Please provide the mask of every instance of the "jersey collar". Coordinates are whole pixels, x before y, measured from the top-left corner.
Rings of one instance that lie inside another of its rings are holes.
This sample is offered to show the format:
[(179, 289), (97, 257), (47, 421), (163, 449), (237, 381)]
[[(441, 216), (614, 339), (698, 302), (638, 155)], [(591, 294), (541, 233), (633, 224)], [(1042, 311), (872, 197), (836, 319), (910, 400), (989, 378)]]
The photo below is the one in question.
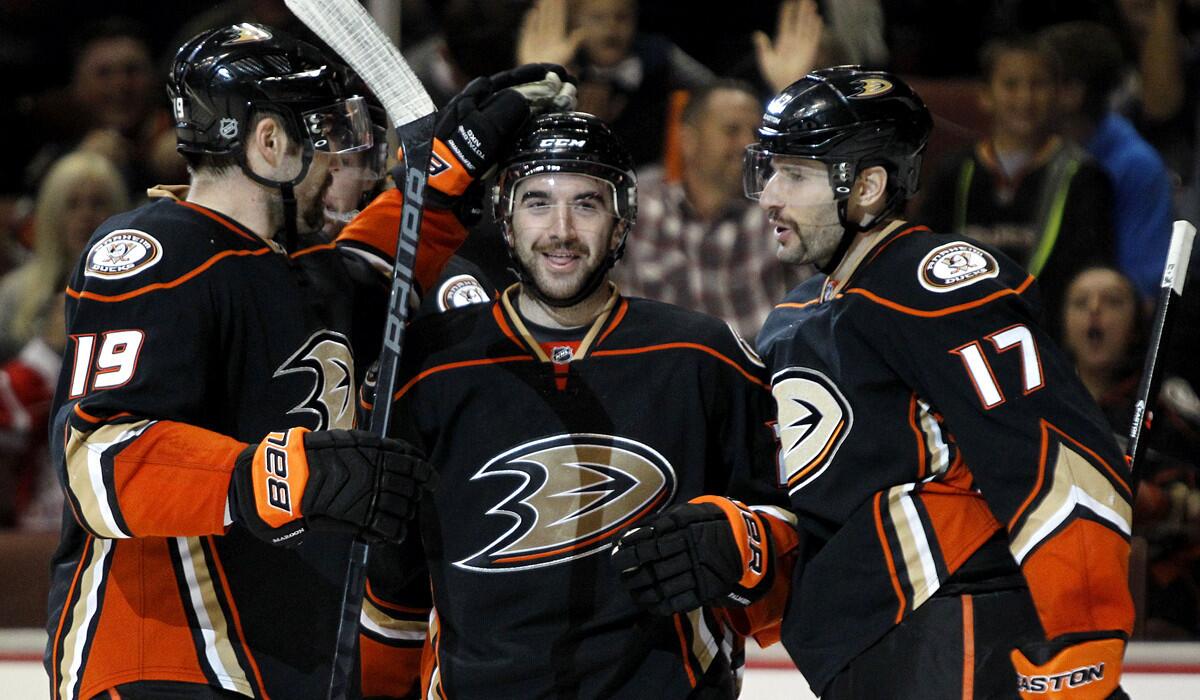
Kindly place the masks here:
[[(554, 362), (546, 352), (542, 343), (537, 340), (517, 311), (516, 302), (520, 284), (516, 283), (505, 289), (494, 309), (495, 318), (507, 336), (515, 343), (526, 349), (541, 362)], [(628, 301), (621, 296), (615, 284), (609, 281), (610, 293), (608, 299), (595, 318), (589, 325), (580, 328), (581, 338), (577, 347), (573, 350), (571, 362), (585, 357), (591, 349), (607, 336), (623, 318)]]

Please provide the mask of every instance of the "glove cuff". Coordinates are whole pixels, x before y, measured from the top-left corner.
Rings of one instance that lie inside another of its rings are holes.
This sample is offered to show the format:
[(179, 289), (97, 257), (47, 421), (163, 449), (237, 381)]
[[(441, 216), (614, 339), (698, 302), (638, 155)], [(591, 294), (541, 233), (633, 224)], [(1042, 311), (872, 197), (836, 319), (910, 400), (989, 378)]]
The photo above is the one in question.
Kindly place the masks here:
[(1030, 661), (1020, 649), (1011, 650), (1010, 656), (1017, 674), (1019, 696), (1024, 700), (1067, 698), (1074, 700), (1101, 700), (1110, 696), (1119, 686), (1125, 642), (1117, 638), (1106, 638), (1088, 641), (1063, 648), (1046, 663), (1038, 665)]
[(427, 185), (446, 198), (451, 199), (462, 195), (470, 185), (474, 179), (464, 163), (464, 159), (454, 152), (454, 145), (446, 142), (439, 138), (435, 138), (433, 142), (428, 174)]
[(740, 502), (719, 496), (705, 495), (693, 499), (688, 503), (699, 504), (706, 503), (718, 507), (723, 513), (733, 532), (733, 540), (738, 550), (742, 566), (742, 576), (736, 583), (751, 598), (745, 602), (750, 603), (770, 586), (772, 556), (770, 530), (759, 515)]
[(306, 454), (304, 448), (304, 435), (310, 431), (306, 428), (299, 427), (283, 432), (273, 432), (268, 434), (255, 450), (249, 472), (256, 513), (261, 521), (271, 528), (280, 528), (303, 517), (300, 500), (305, 492), (309, 474)]

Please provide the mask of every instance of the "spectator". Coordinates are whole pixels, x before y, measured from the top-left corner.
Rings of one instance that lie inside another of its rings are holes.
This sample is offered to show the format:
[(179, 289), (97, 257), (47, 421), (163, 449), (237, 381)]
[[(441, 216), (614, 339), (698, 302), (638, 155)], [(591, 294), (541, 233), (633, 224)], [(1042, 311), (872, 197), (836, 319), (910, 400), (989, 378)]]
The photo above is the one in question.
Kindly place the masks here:
[(1170, 237), (1172, 208), (1172, 184), (1163, 160), (1127, 119), (1111, 110), (1110, 97), (1115, 86), (1114, 77), (1121, 71), (1123, 60), (1116, 34), (1099, 23), (1080, 21), (1055, 24), (1038, 33), (1056, 53), (1065, 69), (1058, 121), (1064, 135), (1082, 145), (1110, 176), (1114, 189), (1114, 223), (1118, 267), (1130, 277), (1143, 297), (1153, 295), (1159, 283)]
[(1061, 307), (1062, 292), (1074, 273), (1090, 262), (1112, 263), (1115, 259), (1111, 208), (1112, 187), (1106, 174), (1081, 148), (1053, 133), (1059, 62), (1034, 37), (1025, 35), (991, 40), (982, 51), (984, 81), (980, 95), (981, 106), (990, 117), (990, 134), (966, 150), (948, 156), (937, 170), (924, 201), (923, 218), (933, 230), (966, 235), (1000, 249), (1037, 277), (1050, 329), (1056, 329), (1054, 312)]
[(62, 157), (49, 170), (39, 189), (34, 212), (33, 254), (26, 262), (0, 280), (0, 359), (8, 359), (27, 343), (45, 332), (47, 310), (53, 305), (60, 305), (66, 277), (85, 246), (91, 233), (109, 216), (127, 208), (129, 204), (120, 175), (110, 161), (91, 152), (75, 152)]
[(680, 182), (667, 181), (663, 167), (645, 168), (639, 180), (639, 218), (623, 265), (614, 269), (614, 277), (625, 294), (660, 300), (725, 319), (744, 337), (753, 339), (777, 299), (808, 275), (779, 262), (772, 253), (774, 246), (771, 228), (742, 192), (741, 153), (754, 138), (762, 107), (749, 85), (726, 79), (694, 92), (682, 114), (680, 149), (683, 176)]
[[(1200, 635), (1200, 609), (1195, 574), (1200, 562), (1200, 492), (1196, 459), (1200, 452), (1200, 401), (1186, 380), (1168, 375), (1159, 394), (1153, 429), (1147, 437), (1149, 446), (1139, 468), (1142, 480), (1135, 504), (1134, 529), (1149, 542), (1149, 574), (1147, 580), (1146, 635), (1175, 638)], [(1131, 280), (1113, 267), (1094, 267), (1083, 270), (1069, 282), (1062, 314), (1065, 348), (1075, 363), (1081, 379), (1104, 412), (1114, 432), (1123, 437), (1128, 432), (1140, 379), (1148, 322), (1147, 306), (1141, 303)]]
[(34, 223), (34, 249), (32, 258), (0, 280), (0, 476), (0, 481), (8, 484), (0, 511), (0, 523), (32, 530), (55, 529), (61, 516), (62, 495), (48, 460), (46, 428), (50, 403), (65, 341), (62, 292), (65, 280), (93, 230), (107, 217), (129, 206), (120, 175), (111, 163), (94, 153), (78, 152), (63, 157), (50, 168), (37, 196)]
[[(159, 182), (180, 180), (186, 174), (184, 160), (175, 152), (170, 120), (165, 110), (159, 109), (159, 94), (154, 88), (150, 51), (140, 26), (128, 20), (113, 17), (85, 27), (77, 44), (71, 83), (59, 109), (49, 110), (68, 116), (54, 139), (43, 147), (26, 168), (26, 180), (36, 184), (52, 161), (69, 150), (82, 149), (105, 156), (119, 168), (131, 197), (141, 198), (147, 188)], [(53, 103), (57, 98), (52, 95), (43, 100)]]
[(516, 39), (523, 14), (528, 6), (527, 0), (449, 0), (443, 12), (440, 25), (448, 29), (433, 34), (404, 51), (405, 57), (437, 106), (441, 106), (465, 86), (471, 77), (495, 73), (512, 65), (516, 48)]
[(639, 165), (656, 161), (662, 156), (670, 93), (678, 89), (694, 89), (712, 81), (715, 76), (710, 70), (663, 36), (637, 32), (638, 0), (578, 0), (570, 4), (565, 0), (536, 0), (522, 23), (517, 43), (517, 63), (550, 62), (566, 65), (579, 79), (579, 109), (596, 115), (608, 123), (630, 150)]

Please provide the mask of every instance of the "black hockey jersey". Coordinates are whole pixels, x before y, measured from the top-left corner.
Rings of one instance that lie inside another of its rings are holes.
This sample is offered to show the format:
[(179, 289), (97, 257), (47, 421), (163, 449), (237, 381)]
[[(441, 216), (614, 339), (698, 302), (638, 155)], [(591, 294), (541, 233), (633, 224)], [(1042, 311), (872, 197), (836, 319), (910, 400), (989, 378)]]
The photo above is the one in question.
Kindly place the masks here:
[[(424, 672), (428, 698), (637, 698), (734, 697), (743, 645), (721, 614), (706, 609), (666, 618), (638, 611), (609, 562), (608, 552), (616, 536), (648, 515), (705, 493), (733, 494), (750, 503), (783, 503), (771, 473), (776, 455), (770, 396), (760, 360), (726, 324), (709, 317), (653, 301), (614, 295), (592, 326), (560, 333), (561, 339), (538, 343), (514, 308), (515, 285), (496, 302), (462, 308), (415, 323), (404, 357), (406, 381), (398, 392), (398, 413), (407, 416), (438, 471), (437, 489), (422, 504), (422, 537), (431, 577), (434, 607)], [(364, 612), (364, 633), (375, 643), (417, 643), (413, 616), (374, 574), (384, 563), (375, 551), (370, 589), (377, 610)]]
[(325, 698), (351, 537), (310, 531), (299, 548), (285, 549), (264, 544), (231, 520), (226, 497), (234, 461), (242, 449), (273, 431), (301, 425), (314, 429), (353, 426), (357, 366), (350, 346), (357, 294), (338, 244), (319, 244), (288, 255), (224, 215), (188, 202), (161, 200), (110, 219), (96, 233), (68, 285), (66, 315), (70, 340), (58, 386), (52, 430), (52, 454), (65, 487), (68, 510), (61, 544), (54, 557), (46, 661), (54, 698), (88, 697), (117, 684), (140, 680), (169, 680), (207, 684), (252, 697)]
[(1064, 356), (1034, 320), (1033, 279), (1007, 257), (970, 239), (933, 234), (923, 227), (893, 227), (875, 235), (861, 261), (836, 288), (823, 274), (801, 285), (772, 313), (759, 337), (759, 347), (771, 371), (781, 439), (781, 478), (788, 486), (792, 507), (817, 552), (796, 573), (782, 631), (784, 645), (817, 694), (842, 667), (933, 595), (964, 561), (998, 532), (1006, 532), (1010, 550), (1028, 584), (1047, 638), (1074, 632), (1111, 631), (1115, 637), (1132, 631), (1132, 606), (1126, 577), (1131, 511), (1127, 469), (1105, 421)]

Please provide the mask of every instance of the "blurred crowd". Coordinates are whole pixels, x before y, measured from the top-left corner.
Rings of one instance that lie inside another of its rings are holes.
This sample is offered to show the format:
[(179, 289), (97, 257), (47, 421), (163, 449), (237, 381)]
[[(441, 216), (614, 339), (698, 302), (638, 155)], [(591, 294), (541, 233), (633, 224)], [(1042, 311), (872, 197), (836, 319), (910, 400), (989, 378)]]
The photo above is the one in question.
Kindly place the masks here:
[[(613, 271), (623, 293), (667, 301), (718, 316), (752, 339), (773, 304), (806, 275), (774, 261), (769, 225), (742, 193), (742, 150), (753, 139), (766, 99), (813, 68), (849, 63), (898, 71), (924, 96), (936, 121), (911, 219), (943, 233), (968, 235), (1000, 248), (1038, 277), (1046, 322), (1067, 349), (1121, 441), (1127, 433), (1172, 220), (1200, 217), (1200, 0), (806, 0), (669, 3), (628, 0), (399, 0), (401, 49), (438, 105), (472, 79), (521, 63), (543, 61), (566, 64), (578, 78), (579, 109), (606, 119), (638, 159), (640, 214), (622, 266)], [(164, 90), (165, 70), (177, 46), (202, 29), (242, 21), (261, 22), (316, 41), (279, 0), (177, 1), (169, 7), (115, 0), (86, 9), (60, 0), (0, 0), (0, 67), (16, 94), (0, 106), (8, 153), (0, 169), (0, 526), (53, 532), (59, 525), (62, 498), (46, 453), (48, 410), (64, 348), (62, 289), (94, 229), (107, 217), (144, 201), (151, 186), (187, 183)], [(1200, 638), (1200, 401), (1200, 372), (1190, 356), (1200, 325), (1199, 303), (1184, 297), (1136, 505), (1134, 532), (1147, 542), (1145, 635), (1156, 638)], [(494, 223), (484, 216), (459, 254), (501, 288), (514, 280)], [(362, 185), (327, 195), (327, 232), (332, 232), (386, 184), (378, 164), (345, 164), (363, 169)]]

